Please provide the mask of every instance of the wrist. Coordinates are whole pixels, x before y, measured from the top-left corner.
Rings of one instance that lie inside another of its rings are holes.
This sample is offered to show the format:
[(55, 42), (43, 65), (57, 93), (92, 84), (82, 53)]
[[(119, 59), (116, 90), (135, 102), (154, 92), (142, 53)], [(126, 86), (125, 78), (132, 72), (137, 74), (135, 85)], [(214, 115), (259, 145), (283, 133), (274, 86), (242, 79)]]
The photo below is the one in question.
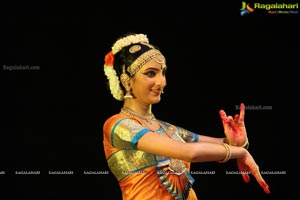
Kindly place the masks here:
[(239, 146), (230, 146), (232, 151), (231, 159), (244, 159), (249, 153), (250, 152), (246, 149)]
[(229, 142), (226, 136), (223, 140), (223, 143), (229, 144)]
[(222, 144), (224, 147), (226, 151), (226, 154), (223, 160), (218, 161), (218, 163), (224, 163), (230, 160), (232, 155), (232, 151), (230, 145), (226, 143), (222, 143)]
[(223, 143), (230, 144), (228, 145), (242, 147), (246, 149), (250, 148), (249, 147), (249, 142), (247, 136), (245, 142), (243, 144), (239, 145), (236, 143), (230, 143), (228, 139), (226, 137), (223, 139)]
[(242, 147), (246, 149), (250, 148), (249, 147), (249, 142), (247, 136), (246, 138), (246, 142), (245, 140), (244, 144), (243, 144), (239, 147)]

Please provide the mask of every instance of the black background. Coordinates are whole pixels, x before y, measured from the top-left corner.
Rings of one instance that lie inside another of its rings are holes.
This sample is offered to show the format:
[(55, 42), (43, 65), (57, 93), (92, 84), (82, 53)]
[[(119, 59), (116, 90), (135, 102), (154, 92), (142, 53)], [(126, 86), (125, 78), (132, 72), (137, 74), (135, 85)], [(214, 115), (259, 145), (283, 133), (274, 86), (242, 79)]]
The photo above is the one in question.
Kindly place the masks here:
[[(295, 195), (288, 181), (289, 172), (286, 151), (293, 151), (294, 147), (288, 148), (281, 143), (281, 134), (273, 130), (274, 95), (274, 70), (277, 65), (282, 67), (299, 53), (299, 47), (295, 42), (298, 35), (296, 23), (298, 15), (268, 15), (263, 13), (240, 16), (241, 3), (195, 3), (185, 2), (165, 4), (152, 1), (143, 3), (113, 2), (108, 4), (76, 3), (63, 3), (18, 2), (12, 1), (2, 7), (1, 22), (1, 141), (0, 169), (6, 173), (0, 176), (3, 192), (7, 192), (10, 200), (14, 196), (24, 199), (57, 199), (77, 197), (87, 199), (121, 199), (121, 195), (117, 182), (111, 174), (93, 175), (84, 175), (83, 171), (108, 171), (102, 145), (102, 125), (106, 118), (119, 111), (122, 104), (113, 99), (106, 87), (106, 78), (103, 72), (104, 57), (117, 37), (128, 32), (146, 33), (152, 44), (158, 45), (166, 57), (168, 68), (167, 76), (168, 84), (162, 97), (162, 101), (153, 107), (156, 117), (180, 126), (192, 131), (218, 137), (223, 135), (222, 125), (218, 113), (221, 108), (231, 115), (239, 112), (237, 107), (242, 101), (247, 106), (271, 106), (273, 109), (247, 109), (245, 118), (250, 144), (249, 150), (254, 156), (262, 171), (283, 171), (287, 174), (276, 175), (262, 174), (270, 186), (271, 194), (267, 196), (253, 178), (250, 183), (244, 184), (240, 175), (227, 175), (226, 171), (237, 171), (234, 160), (225, 164), (211, 163), (194, 163), (191, 169), (195, 171), (215, 171), (215, 175), (193, 175), (196, 180), (194, 187), (199, 199), (215, 199), (220, 196), (230, 199), (280, 199), (281, 195), (288, 199)], [(4, 65), (39, 66), (39, 70), (4, 70)], [(41, 175), (16, 175), (14, 171), (40, 171)], [(47, 171), (73, 171), (73, 175), (49, 175)]]

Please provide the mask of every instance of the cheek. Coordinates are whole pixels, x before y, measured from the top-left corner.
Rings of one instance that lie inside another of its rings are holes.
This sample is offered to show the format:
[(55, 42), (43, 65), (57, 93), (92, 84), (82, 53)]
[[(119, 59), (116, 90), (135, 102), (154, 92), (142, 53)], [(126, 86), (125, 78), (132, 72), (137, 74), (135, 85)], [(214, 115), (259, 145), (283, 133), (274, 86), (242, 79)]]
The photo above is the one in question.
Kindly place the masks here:
[(144, 88), (145, 90), (149, 90), (153, 88), (155, 85), (155, 81), (151, 80), (149, 81), (144, 83)]
[(153, 79), (146, 78), (142, 79), (137, 79), (134, 83), (134, 85), (135, 89), (140, 90), (144, 90), (150, 88), (154, 85), (155, 85), (155, 80)]
[(136, 95), (140, 94), (144, 94), (148, 93), (151, 88), (153, 87), (153, 83), (151, 82), (138, 82), (140, 83), (135, 83), (135, 84), (132, 88), (133, 93), (137, 94)]

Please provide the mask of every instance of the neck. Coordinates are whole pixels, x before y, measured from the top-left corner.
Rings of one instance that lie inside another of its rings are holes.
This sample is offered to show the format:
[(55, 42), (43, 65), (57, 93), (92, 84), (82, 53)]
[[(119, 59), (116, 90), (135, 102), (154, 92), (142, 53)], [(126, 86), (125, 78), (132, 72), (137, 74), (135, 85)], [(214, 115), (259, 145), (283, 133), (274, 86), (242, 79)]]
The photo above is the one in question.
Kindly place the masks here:
[(128, 109), (136, 113), (137, 114), (144, 116), (151, 115), (152, 113), (152, 106), (151, 104), (147, 105), (145, 105), (134, 103), (130, 101), (125, 101), (123, 107), (123, 108)]
[(150, 127), (153, 126), (155, 124), (156, 120), (155, 116), (151, 113), (144, 115), (138, 113), (130, 108), (126, 107), (124, 107), (121, 109), (121, 113), (122, 113), (129, 116), (129, 117), (134, 118), (140, 121), (145, 125), (148, 127), (149, 127), (150, 130), (155, 130)]

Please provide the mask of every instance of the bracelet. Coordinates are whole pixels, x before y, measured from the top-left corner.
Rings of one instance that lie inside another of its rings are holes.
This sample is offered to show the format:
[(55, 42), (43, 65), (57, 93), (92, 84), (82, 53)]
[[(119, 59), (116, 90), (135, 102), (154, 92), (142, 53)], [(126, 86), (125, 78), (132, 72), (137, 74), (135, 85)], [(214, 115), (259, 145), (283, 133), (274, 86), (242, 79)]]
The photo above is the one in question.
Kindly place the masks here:
[[(244, 147), (242, 148), (248, 149), (249, 147), (249, 142), (247, 137), (245, 143), (238, 147)], [(225, 137), (223, 141), (223, 142), (228, 144), (231, 145), (229, 142), (227, 138)], [(233, 146), (238, 146), (236, 145), (232, 145)]]
[(244, 144), (239, 147), (242, 147), (246, 149), (250, 148), (249, 147), (249, 142), (247, 137), (246, 140)]
[(232, 153), (231, 149), (229, 145), (225, 143), (222, 143), (222, 144), (224, 147), (226, 151), (226, 154), (224, 159), (220, 161), (217, 162), (221, 163), (224, 163), (228, 161), (231, 157)]

